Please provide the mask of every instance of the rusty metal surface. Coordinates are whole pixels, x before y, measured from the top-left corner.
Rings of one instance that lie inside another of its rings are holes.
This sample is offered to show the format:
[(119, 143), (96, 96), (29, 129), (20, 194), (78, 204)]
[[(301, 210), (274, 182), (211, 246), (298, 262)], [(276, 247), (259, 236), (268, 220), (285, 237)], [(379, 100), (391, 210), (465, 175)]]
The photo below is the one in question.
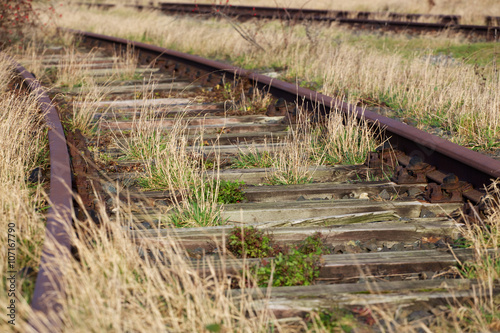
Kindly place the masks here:
[[(45, 114), (46, 122), (49, 128), (48, 134), (50, 154), (50, 200), (51, 206), (48, 211), (47, 216), (45, 238), (39, 272), (37, 278), (31, 306), (34, 311), (46, 315), (52, 312), (50, 327), (55, 330), (60, 324), (61, 319), (58, 313), (60, 308), (59, 299), (63, 290), (59, 278), (64, 261), (70, 258), (70, 240), (69, 231), (72, 226), (72, 219), (71, 215), (72, 205), (71, 176), (70, 161), (63, 128), (56, 109), (41, 85), (25, 68), (11, 59), (17, 70), (30, 90), (37, 95), (40, 108)], [(38, 324), (32, 323), (36, 330)], [(56, 260), (59, 266), (53, 265)]]
[[(94, 181), (98, 173), (90, 154), (86, 140), (79, 129), (67, 132), (67, 141), (71, 159), (72, 169), (74, 174), (73, 179), (73, 186), (81, 201), (80, 206), (75, 208), (75, 212), (76, 218), (80, 221), (86, 221), (86, 216), (88, 213), (94, 223), (100, 224), (97, 212), (101, 208), (100, 204), (103, 200), (105, 194), (99, 181)], [(98, 192), (98, 197), (95, 196)]]
[(80, 35), (86, 40), (98, 45), (103, 45), (107, 43), (113, 43), (117, 49), (129, 45), (133, 45), (139, 56), (149, 58), (165, 68), (177, 64), (195, 67), (207, 76), (217, 74), (233, 79), (237, 76), (248, 78), (254, 85), (290, 102), (299, 102), (310, 108), (317, 107), (322, 113), (327, 113), (336, 108), (345, 113), (355, 113), (358, 118), (364, 118), (375, 124), (389, 140), (390, 144), (410, 157), (419, 156), (424, 162), (432, 165), (445, 174), (453, 173), (463, 181), (471, 183), (475, 188), (480, 189), (486, 184), (490, 183), (492, 178), (500, 178), (500, 162), (489, 157), (420, 130), (395, 120), (346, 103), (342, 101), (302, 87), (232, 66), (208, 59), (138, 42), (92, 33), (73, 30), (69, 31)]
[[(205, 14), (220, 14), (241, 19), (257, 18), (262, 19), (278, 19), (294, 21), (300, 21), (309, 20), (323, 22), (333, 22), (365, 29), (378, 29), (396, 31), (439, 31), (447, 29), (457, 32), (484, 37), (490, 40), (499, 40), (500, 26), (492, 26), (499, 21), (497, 17), (485, 16), (485, 25), (459, 25), (460, 16), (454, 15), (434, 15), (366, 12), (338, 11), (289, 8), (258, 7), (244, 6), (235, 6), (203, 4), (160, 3), (160, 9), (166, 13)], [(432, 23), (415, 22), (422, 18), (431, 19), (437, 21)]]

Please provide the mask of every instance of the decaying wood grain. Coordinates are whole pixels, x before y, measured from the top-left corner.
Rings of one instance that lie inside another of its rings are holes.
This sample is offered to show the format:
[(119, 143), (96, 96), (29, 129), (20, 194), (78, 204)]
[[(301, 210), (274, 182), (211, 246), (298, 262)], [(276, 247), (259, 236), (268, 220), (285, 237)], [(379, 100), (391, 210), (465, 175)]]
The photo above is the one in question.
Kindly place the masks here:
[[(432, 250), (420, 250), (362, 253), (350, 254), (322, 255), (319, 279), (322, 283), (340, 283), (345, 281), (352, 282), (356, 279), (381, 278), (392, 276), (398, 276), (424, 272), (437, 272), (448, 271), (459, 263), (475, 260), (474, 251), (469, 249), (456, 249), (452, 251), (444, 249), (436, 249)], [(237, 259), (233, 258), (222, 250), (216, 257), (207, 256), (192, 260), (193, 269), (203, 276), (210, 276), (214, 271), (221, 275), (237, 275), (250, 266), (258, 266), (263, 263), (262, 259)], [(266, 262), (272, 262), (273, 258), (266, 258)]]
[[(447, 306), (454, 303), (460, 304), (467, 300), (471, 300), (481, 295), (486, 295), (487, 291), (481, 288), (477, 282), (464, 279), (450, 280), (403, 281), (353, 284), (346, 284), (300, 287), (274, 287), (269, 290), (263, 289), (246, 289), (244, 293), (250, 293), (254, 298), (254, 305), (256, 309), (269, 310), (279, 317), (303, 316), (311, 311), (333, 311), (341, 307), (348, 308), (357, 307), (371, 308), (382, 307), (387, 311), (393, 311), (397, 308), (410, 308), (422, 310), (429, 309), (439, 304)], [(236, 299), (241, 294), (241, 290), (230, 291)], [(494, 289), (498, 291), (498, 286)]]
[[(395, 199), (404, 194), (409, 190), (409, 186), (403, 186), (390, 182), (377, 182), (353, 184), (332, 183), (328, 182), (303, 185), (269, 186), (243, 186), (241, 189), (245, 196), (247, 202), (273, 202), (286, 201), (309, 200), (337, 200), (345, 198), (357, 198), (365, 196), (373, 197), (382, 201), (383, 199), (378, 196), (384, 191), (388, 195), (392, 195)], [(172, 194), (168, 191), (143, 191), (135, 190), (127, 193), (130, 197), (139, 198), (169, 199)]]
[[(370, 223), (364, 223), (345, 225), (309, 227), (290, 227), (270, 228), (263, 224), (253, 225), (271, 234), (276, 242), (291, 244), (296, 244), (317, 232), (322, 234), (326, 245), (333, 246), (344, 244), (350, 241), (373, 242), (380, 246), (384, 245), (389, 246), (393, 244), (402, 242), (408, 244), (418, 241), (424, 237), (445, 238), (456, 238), (458, 234), (457, 225), (453, 220), (447, 219), (425, 218), (419, 218), (403, 222), (399, 221)], [(233, 226), (179, 229), (170, 228), (166, 229), (134, 230), (128, 230), (129, 235), (139, 242), (143, 241), (168, 246), (175, 242), (188, 249), (202, 248), (208, 251), (212, 248), (219, 247), (227, 241), (227, 237)]]
[[(371, 169), (365, 166), (359, 165), (353, 166), (324, 166), (312, 167), (308, 170), (313, 182), (336, 182), (357, 181), (366, 179), (368, 174), (375, 171), (375, 169)], [(238, 181), (243, 182), (248, 185), (266, 184), (270, 175), (275, 171), (273, 168), (253, 168), (251, 169), (232, 169), (222, 170), (216, 174), (219, 179), (229, 181)], [(137, 178), (142, 175), (139, 173), (134, 174), (112, 173), (105, 173), (105, 180), (114, 180), (123, 181)], [(132, 164), (142, 163), (142, 161), (124, 161), (117, 164), (125, 166)], [(255, 148), (246, 148), (250, 150)], [(245, 149), (244, 146), (239, 148)]]

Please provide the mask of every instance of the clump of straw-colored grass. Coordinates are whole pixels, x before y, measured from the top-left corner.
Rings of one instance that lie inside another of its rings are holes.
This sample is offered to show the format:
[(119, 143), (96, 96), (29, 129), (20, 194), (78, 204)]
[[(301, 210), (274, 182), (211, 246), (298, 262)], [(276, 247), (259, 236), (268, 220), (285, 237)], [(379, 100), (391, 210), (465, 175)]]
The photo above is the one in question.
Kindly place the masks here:
[[(3, 231), (0, 235), (0, 241), (4, 245), (0, 253), (0, 260), (4, 263), (0, 269), (0, 274), (5, 277), (9, 277), (15, 272), (32, 270), (37, 271), (40, 261), (41, 249), (44, 238), (44, 226), (42, 212), (46, 204), (44, 192), (41, 183), (28, 183), (28, 178), (32, 170), (38, 166), (47, 167), (48, 163), (46, 152), (47, 144), (46, 129), (43, 123), (43, 115), (39, 109), (37, 98), (33, 95), (17, 90), (9, 91), (6, 84), (13, 81), (13, 69), (5, 58), (0, 57), (0, 210), (0, 224)], [(14, 298), (17, 306), (17, 326), (12, 326), (6, 322), (12, 318), (4, 319), (0, 324), (0, 330), (5, 333), (18, 328), (22, 331), (23, 323), (29, 310), (27, 302), (32, 296), (34, 279), (25, 275), (16, 274), (15, 298), (10, 292), (11, 286), (6, 279), (1, 279), (0, 304), (5, 309)], [(15, 241), (14, 250), (8, 250), (8, 245)], [(14, 259), (12, 266), (7, 265), (9, 259)]]

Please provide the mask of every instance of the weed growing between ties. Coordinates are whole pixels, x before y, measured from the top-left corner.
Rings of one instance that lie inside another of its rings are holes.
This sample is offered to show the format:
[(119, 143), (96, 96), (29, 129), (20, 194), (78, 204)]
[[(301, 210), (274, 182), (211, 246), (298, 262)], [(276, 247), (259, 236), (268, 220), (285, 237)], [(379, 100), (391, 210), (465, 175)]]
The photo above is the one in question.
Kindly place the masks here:
[(224, 183), (223, 192), (220, 194), (221, 185), (217, 178), (219, 163), (219, 158), (217, 153), (211, 166), (206, 163), (205, 152), (201, 150), (203, 139), (203, 128), (200, 128), (200, 134), (190, 141), (187, 136), (188, 132), (187, 128), (188, 123), (183, 116), (168, 119), (157, 116), (154, 109), (144, 107), (139, 118), (133, 119), (134, 126), (129, 135), (122, 135), (125, 143), (122, 148), (129, 158), (138, 159), (144, 164), (145, 172), (138, 180), (138, 184), (145, 189), (160, 189), (169, 191), (173, 207), (171, 211), (169, 224), (179, 227), (211, 226), (224, 224), (221, 215), (222, 209), (219, 203), (232, 200), (237, 201), (242, 199), (239, 190), (239, 184)]
[(500, 190), (500, 182), (496, 181), (488, 188), (488, 194), (484, 200), (487, 210), (487, 216), (483, 218), (476, 216), (477, 220), (466, 219), (466, 223), (461, 229), (461, 233), (464, 240), (463, 244), (474, 250), (475, 260), (458, 266), (457, 271), (463, 278), (476, 280), (479, 284), (473, 302), (451, 307), (449, 314), (445, 314), (436, 326), (440, 328), (442, 326), (459, 331), (497, 331), (500, 327), (499, 295), (495, 288), (500, 282), (500, 202), (499, 198)]
[[(474, 24), (468, 22), (478, 22), (475, 24), (484, 24), (481, 17), (499, 11), (498, 3), (493, 0), (483, 0), (472, 3), (466, 1), (462, 2), (456, 2), (451, 6), (448, 2), (432, 1), (422, 1), (418, 2), (406, 0), (401, 1), (385, 0), (368, 1), (362, 0), (353, 0), (348, 2), (339, 0), (318, 0), (309, 2), (302, 0), (278, 0), (271, 4), (265, 0), (253, 0), (249, 2), (246, 0), (227, 0), (221, 2), (229, 5), (250, 6), (269, 6), (274, 7), (327, 9), (334, 10), (379, 12), (382, 18), (386, 18), (386, 12), (413, 13), (423, 13), (456, 14), (465, 16), (466, 22), (461, 24)], [(200, 0), (196, 3), (210, 4), (214, 1), (208, 0)], [(165, 0), (166, 3), (177, 2), (176, 0)], [(147, 4), (147, 0), (141, 0), (142, 4)], [(474, 19), (479, 21), (469, 21)]]
[(227, 204), (238, 203), (242, 202), (246, 199), (242, 187), (246, 184), (241, 181), (227, 181), (221, 180), (220, 182), (217, 201), (221, 204)]
[[(272, 170), (268, 176), (268, 182), (272, 185), (303, 184), (312, 182), (312, 175), (316, 166), (323, 165), (351, 165), (363, 163), (366, 159), (368, 152), (373, 151), (380, 143), (380, 137), (375, 134), (374, 125), (362, 120), (358, 120), (354, 112), (346, 115), (336, 109), (326, 116), (308, 115), (303, 110), (298, 110), (295, 116), (297, 124), (290, 127), (289, 136), (285, 142), (285, 146), (272, 152), (269, 159)], [(246, 157), (253, 159), (255, 155)]]
[(231, 168), (237, 169), (258, 168), (268, 168), (272, 166), (273, 162), (272, 157), (269, 152), (265, 151), (264, 152), (260, 152), (256, 151), (251, 151), (247, 153), (239, 153), (235, 160), (231, 164)]
[(142, 79), (141, 75), (137, 73), (138, 63), (138, 57), (134, 50), (127, 46), (127, 50), (118, 54), (115, 54), (113, 58), (113, 68), (116, 72), (115, 76), (121, 81)]
[(286, 253), (281, 252), (271, 261), (262, 260), (260, 267), (256, 267), (257, 282), (259, 286), (264, 287), (269, 285), (276, 286), (283, 286), (308, 285), (312, 284), (319, 275), (321, 266), (321, 254), (329, 254), (329, 250), (323, 245), (324, 241), (320, 232), (306, 238), (297, 246)]
[(53, 6), (50, 7), (33, 5), (31, 0), (20, 0), (16, 1), (2, 0), (0, 3), (0, 48), (17, 44), (22, 43), (24, 39), (36, 30), (43, 30), (45, 26), (41, 24), (40, 15), (43, 15), (50, 20), (53, 20), (56, 14)]
[[(239, 257), (262, 258), (260, 265), (251, 267), (248, 274), (255, 275), (257, 285), (261, 287), (274, 286), (283, 286), (310, 285), (319, 275), (321, 264), (321, 255), (329, 253), (321, 233), (316, 233), (300, 242), (300, 244), (290, 249), (281, 247), (274, 242), (272, 235), (267, 235), (254, 227), (236, 227), (232, 229), (227, 246), (227, 248), (230, 252)], [(264, 258), (275, 257), (271, 259)]]
[(311, 313), (306, 316), (306, 321), (308, 324), (308, 329), (312, 332), (352, 332), (354, 328), (358, 326), (358, 322), (353, 313), (345, 309), (340, 308), (336, 308), (329, 311), (322, 311), (318, 313)]
[(338, 110), (334, 110), (327, 116), (324, 124), (320, 125), (319, 130), (313, 132), (311, 140), (314, 151), (311, 157), (319, 164), (334, 165), (338, 164), (349, 165), (360, 164), (364, 162), (368, 153), (374, 150), (380, 143), (380, 137), (375, 134), (375, 129), (374, 124), (370, 124), (365, 120), (357, 120), (355, 111), (346, 115)]
[(286, 146), (274, 153), (274, 158), (271, 171), (267, 176), (267, 181), (272, 185), (280, 185), (303, 184), (312, 182), (312, 176), (310, 170), (311, 162), (307, 153), (309, 149), (308, 143), (298, 139), (291, 139)]
[(214, 88), (215, 91), (220, 91), (225, 102), (225, 108), (234, 112), (238, 112), (244, 114), (256, 114), (265, 112), (272, 101), (272, 95), (255, 87), (250, 87), (245, 89), (246, 85), (241, 82), (225, 82), (221, 85), (217, 84)]
[(362, 120), (358, 120), (354, 112), (346, 115), (338, 110), (333, 111), (327, 116), (309, 115), (299, 109), (294, 116), (296, 124), (290, 124), (287, 137), (277, 146), (270, 145), (269, 150), (260, 152), (250, 146), (250, 151), (246, 153), (241, 153), (232, 161), (231, 168), (267, 168), (267, 183), (273, 185), (305, 184), (311, 182), (315, 167), (322, 165), (351, 165), (363, 163), (366, 159), (368, 152), (373, 151), (380, 143), (380, 137), (376, 132), (374, 125)]
[[(171, 331), (176, 332), (206, 332), (210, 328), (219, 327), (221, 332), (268, 332), (269, 326), (280, 330), (280, 323), (276, 321), (270, 311), (254, 308), (252, 296), (248, 295), (231, 296), (228, 292), (228, 285), (225, 271), (219, 276), (220, 268), (209, 259), (203, 262), (213, 272), (203, 275), (198, 274), (190, 259), (185, 256), (185, 251), (175, 238), (167, 234), (165, 240), (170, 246), (147, 244), (141, 245), (138, 252), (137, 243), (124, 232), (121, 224), (110, 220), (106, 214), (101, 214), (101, 228), (92, 223), (77, 223), (70, 233), (72, 242), (80, 260), (70, 260), (61, 277), (61, 281), (65, 287), (65, 293), (61, 300), (62, 313), (65, 317), (62, 331), (85, 332), (91, 329), (97, 331), (105, 331), (112, 327), (120, 331), (151, 332)], [(57, 265), (56, 259), (49, 259), (48, 266)]]

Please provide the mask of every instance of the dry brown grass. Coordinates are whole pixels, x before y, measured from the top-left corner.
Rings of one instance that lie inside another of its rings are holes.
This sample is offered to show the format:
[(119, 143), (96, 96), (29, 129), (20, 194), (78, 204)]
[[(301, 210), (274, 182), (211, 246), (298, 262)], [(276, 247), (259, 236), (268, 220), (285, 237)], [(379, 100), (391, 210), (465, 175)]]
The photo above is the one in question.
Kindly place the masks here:
[(156, 108), (150, 108), (144, 107), (141, 112), (141, 116), (133, 120), (134, 125), (130, 134), (123, 137), (125, 143), (121, 146), (130, 158), (142, 161), (145, 167), (144, 175), (139, 180), (139, 184), (146, 189), (157, 189), (166, 190), (173, 194), (173, 204), (170, 208), (172, 214), (162, 226), (191, 227), (222, 225), (221, 215), (222, 209), (217, 202), (219, 186), (219, 181), (213, 181), (217, 176), (219, 169), (219, 155), (217, 151), (213, 152), (215, 162), (208, 168), (205, 163), (204, 153), (195, 147), (202, 147), (203, 139), (203, 129), (200, 125), (200, 134), (188, 142), (188, 123), (182, 114), (173, 119), (169, 117), (168, 121), (172, 122), (171, 126), (167, 131), (162, 124), (164, 119), (155, 115)]
[(227, 294), (227, 281), (215, 275), (215, 269), (206, 276), (199, 276), (194, 268), (173, 239), (167, 237), (168, 246), (154, 246), (143, 243), (140, 248), (126, 235), (118, 224), (105, 218), (103, 228), (77, 226), (78, 236), (72, 234), (72, 241), (78, 250), (81, 261), (73, 260), (70, 267), (65, 267), (64, 284), (66, 288), (66, 295), (62, 311), (67, 318), (62, 331), (69, 332), (107, 331), (120, 332), (160, 332), (164, 331), (181, 332), (204, 332), (209, 325), (219, 325), (222, 332), (266, 332), (269, 325), (273, 325), (272, 316), (265, 313), (255, 313), (250, 304), (251, 298), (245, 295), (234, 299)]
[[(0, 273), (1, 277), (9, 277), (12, 273), (6, 272), (30, 268), (37, 271), (40, 260), (41, 248), (44, 238), (44, 229), (43, 216), (37, 209), (43, 208), (45, 201), (44, 191), (41, 186), (28, 183), (27, 178), (33, 168), (39, 164), (49, 164), (43, 153), (46, 149), (46, 132), (42, 123), (43, 116), (38, 110), (38, 105), (35, 97), (15, 91), (6, 91), (6, 85), (12, 78), (12, 69), (2, 56), (0, 62), (0, 80), (1, 84), (0, 97), (0, 222), (2, 230), (0, 241), (3, 245), (0, 251), (0, 259), (2, 263)], [(23, 289), (29, 290), (32, 280), (21, 275), (17, 275), (16, 282), (15, 301), (17, 312), (15, 327), (8, 324), (6, 314), (0, 325), (0, 331), (5, 332), (13, 331), (17, 327), (22, 332), (23, 323), (29, 310), (25, 297), (30, 297), (30, 293), (25, 293)], [(5, 309), (13, 297), (9, 296), (10, 283), (2, 278), (0, 292), (0, 305)], [(13, 235), (16, 240), (15, 250), (8, 251), (8, 240), (12, 240)], [(7, 264), (8, 255), (15, 255), (15, 261), (10, 269)]]

